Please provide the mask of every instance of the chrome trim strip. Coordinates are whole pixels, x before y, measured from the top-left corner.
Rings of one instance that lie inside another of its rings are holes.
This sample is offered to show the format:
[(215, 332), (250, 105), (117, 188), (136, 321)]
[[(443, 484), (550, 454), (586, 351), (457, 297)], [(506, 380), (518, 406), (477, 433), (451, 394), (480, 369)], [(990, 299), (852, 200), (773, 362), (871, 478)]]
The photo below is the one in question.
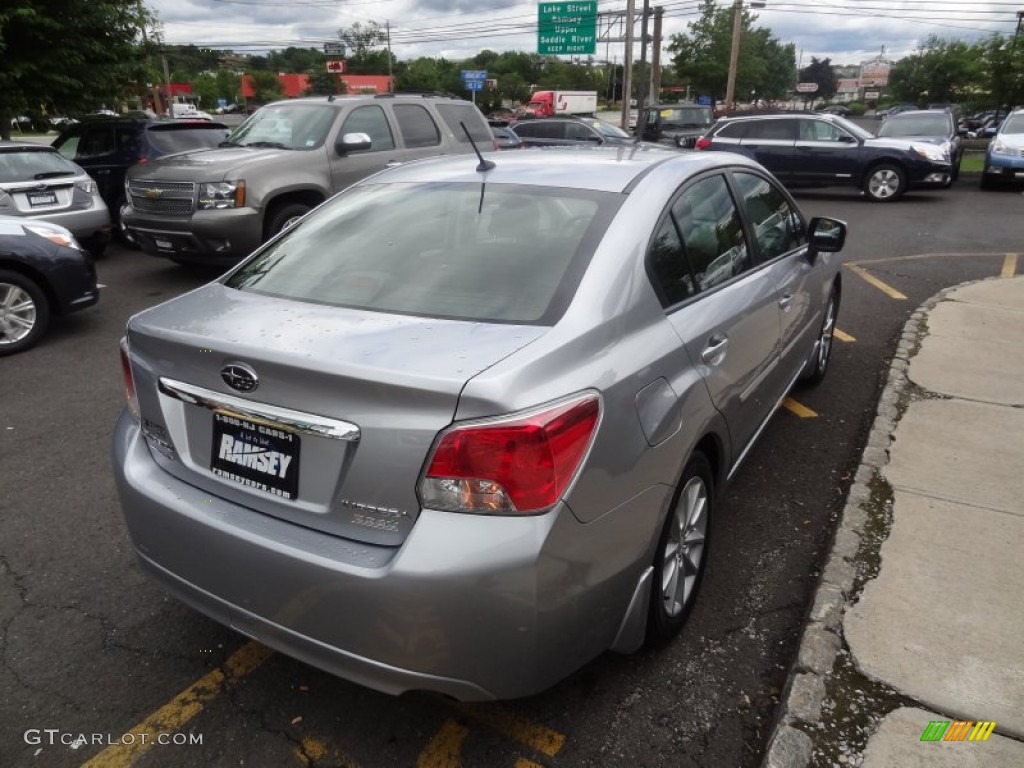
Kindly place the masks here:
[(166, 378), (160, 376), (158, 388), (161, 393), (182, 402), (270, 426), (282, 426), (300, 434), (352, 442), (358, 441), (361, 435), (359, 427), (352, 423), (299, 411), (249, 401)]

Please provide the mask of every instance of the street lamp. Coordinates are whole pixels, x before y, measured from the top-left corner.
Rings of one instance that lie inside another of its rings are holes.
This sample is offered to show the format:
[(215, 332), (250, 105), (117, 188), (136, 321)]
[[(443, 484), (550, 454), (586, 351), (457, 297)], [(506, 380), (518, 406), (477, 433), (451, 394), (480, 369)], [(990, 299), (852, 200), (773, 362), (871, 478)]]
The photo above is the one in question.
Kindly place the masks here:
[[(742, 25), (742, 11), (745, 0), (734, 0), (734, 15), (727, 88), (725, 99), (726, 107), (730, 108), (733, 104), (735, 92), (735, 83)], [(766, 5), (765, 0), (746, 0), (750, 8), (763, 9)]]

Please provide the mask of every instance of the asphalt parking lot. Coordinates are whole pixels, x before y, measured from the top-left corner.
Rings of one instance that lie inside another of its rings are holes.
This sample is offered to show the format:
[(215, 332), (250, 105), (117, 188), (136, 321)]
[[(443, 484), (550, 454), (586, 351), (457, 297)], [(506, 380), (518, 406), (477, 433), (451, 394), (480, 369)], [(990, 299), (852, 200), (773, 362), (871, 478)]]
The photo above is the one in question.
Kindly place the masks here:
[(114, 245), (98, 265), (103, 296), (96, 307), (55, 323), (38, 348), (0, 363), (0, 765), (279, 766), (508, 766), (758, 766), (813, 589), (858, 458), (899, 332), (910, 312), (939, 289), (969, 280), (1024, 273), (1024, 246), (1019, 223), (1024, 200), (1018, 191), (980, 192), (975, 178), (965, 177), (945, 192), (912, 192), (894, 204), (869, 204), (847, 189), (801, 193), (797, 198), (806, 215), (836, 215), (850, 223), (837, 347), (828, 379), (816, 390), (795, 390), (740, 470), (713, 530), (708, 573), (697, 605), (683, 634), (667, 648), (627, 658), (606, 654), (548, 692), (527, 699), (490, 705), (464, 705), (422, 693), (393, 698), (361, 688), (261, 648), (167, 597), (138, 572), (123, 526), (109, 466), (110, 433), (123, 400), (117, 341), (130, 314), (204, 283), (216, 273), (185, 269)]

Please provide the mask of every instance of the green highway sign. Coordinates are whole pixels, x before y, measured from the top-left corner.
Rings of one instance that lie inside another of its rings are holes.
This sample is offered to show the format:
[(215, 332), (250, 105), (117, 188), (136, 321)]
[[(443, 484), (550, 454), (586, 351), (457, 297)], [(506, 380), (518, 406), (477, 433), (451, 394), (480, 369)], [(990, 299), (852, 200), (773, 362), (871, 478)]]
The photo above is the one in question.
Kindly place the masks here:
[(596, 53), (597, 21), (597, 0), (583, 0), (578, 2), (541, 2), (538, 7), (538, 54), (545, 55), (592, 54)]

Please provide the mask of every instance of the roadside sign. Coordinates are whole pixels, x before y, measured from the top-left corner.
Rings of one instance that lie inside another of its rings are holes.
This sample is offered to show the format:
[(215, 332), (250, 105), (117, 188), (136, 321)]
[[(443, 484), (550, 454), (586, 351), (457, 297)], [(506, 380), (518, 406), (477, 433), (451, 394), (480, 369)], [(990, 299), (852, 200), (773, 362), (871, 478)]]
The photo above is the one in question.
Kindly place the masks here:
[(323, 46), (324, 54), (328, 56), (345, 56), (345, 49), (343, 45), (339, 40), (335, 42), (326, 42)]
[(803, 93), (813, 93), (817, 91), (819, 87), (818, 83), (810, 82), (802, 82), (797, 84), (797, 91)]
[(712, 98), (709, 96), (698, 96), (698, 104), (704, 106), (712, 106)]
[(326, 71), (330, 73), (341, 74), (346, 72), (346, 60), (330, 60), (326, 62)]
[(461, 78), (465, 83), (477, 81), (484, 82), (487, 78), (487, 72), (478, 70), (461, 70)]
[(468, 80), (464, 82), (465, 88), (470, 91), (483, 91), (484, 81), (480, 80)]
[(592, 54), (596, 53), (597, 23), (597, 0), (583, 0), (576, 2), (541, 2), (538, 7), (538, 38), (537, 53), (543, 55)]

